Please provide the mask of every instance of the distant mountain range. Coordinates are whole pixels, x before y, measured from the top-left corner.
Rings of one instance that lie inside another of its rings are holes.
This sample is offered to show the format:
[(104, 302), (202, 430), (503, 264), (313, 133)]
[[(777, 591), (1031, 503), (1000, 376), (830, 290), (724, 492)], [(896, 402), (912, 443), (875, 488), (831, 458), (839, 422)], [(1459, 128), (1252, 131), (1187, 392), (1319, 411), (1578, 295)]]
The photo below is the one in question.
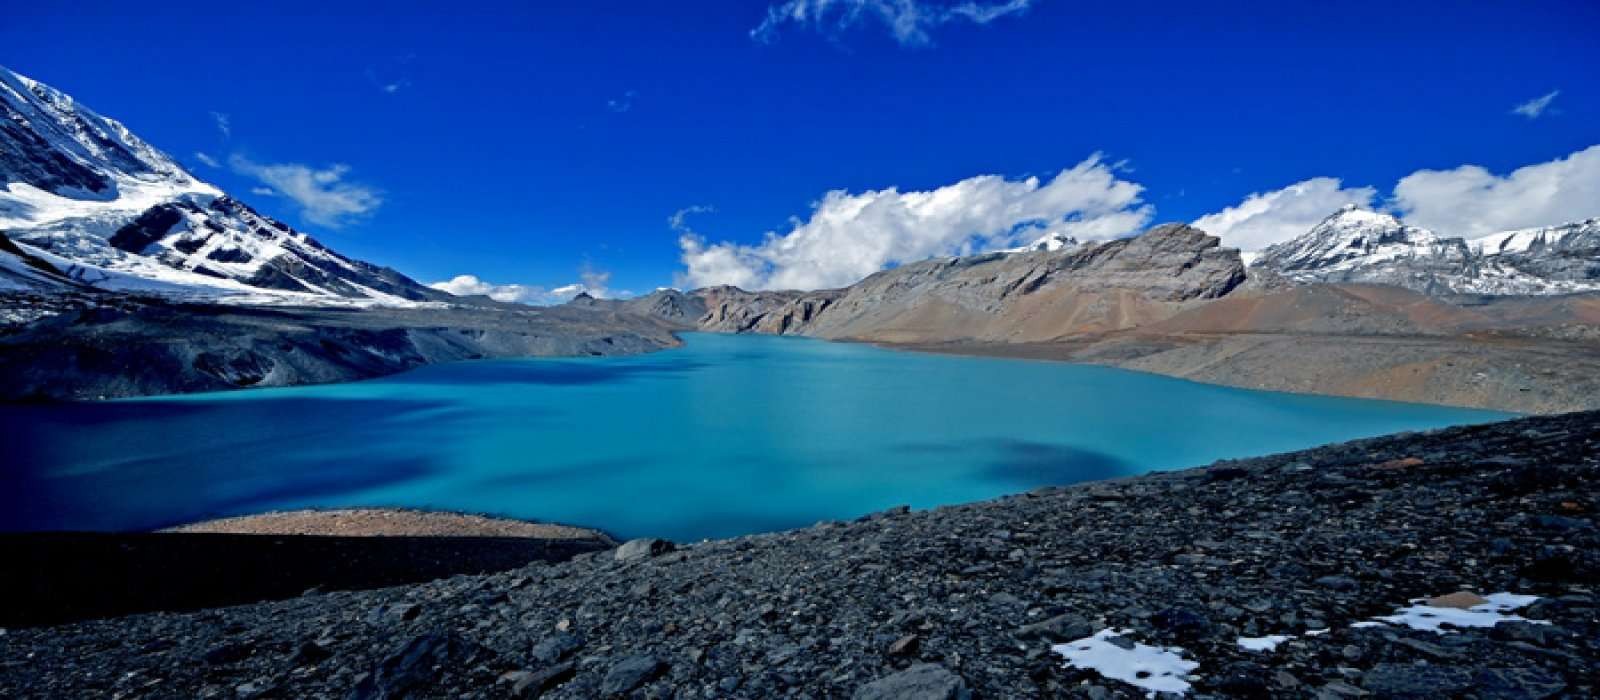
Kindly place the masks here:
[(1544, 412), (1600, 406), (1600, 219), (1465, 240), (1406, 225), (1391, 215), (1351, 207), (1337, 211), (1300, 237), (1269, 247), (1250, 260), (1194, 226), (1167, 224), (1129, 238), (1085, 243), (1054, 231), (1016, 250), (924, 260), (881, 271), (843, 289), (804, 291), (745, 290), (724, 286), (609, 301), (581, 295), (565, 307), (537, 308), (445, 294), (392, 270), (346, 257), (202, 181), (115, 121), (101, 116), (54, 89), (0, 69), (0, 399), (92, 398), (348, 380), (389, 373), (428, 363), (486, 357), (643, 352), (676, 344), (676, 330), (813, 336), (955, 352), (1061, 359), (1112, 365), (1229, 385)]
[[(408, 305), (453, 299), (390, 269), (345, 257), (282, 222), (262, 214), (198, 178), (118, 122), (102, 116), (58, 90), (0, 67), (0, 179), (0, 241), (0, 284), (0, 290), (90, 288), (219, 301), (281, 305)], [(1550, 295), (1600, 290), (1600, 218), (1544, 228), (1505, 232), (1469, 241), (1406, 225), (1388, 214), (1347, 206), (1299, 237), (1271, 246), (1254, 257), (1245, 274), (1268, 281), (1389, 284), (1431, 295)], [(1002, 252), (1075, 256), (1084, 250), (1106, 250), (1102, 244), (1090, 244), (1053, 232), (1025, 246)], [(903, 270), (941, 269), (937, 260), (905, 266)], [(795, 293), (819, 303), (829, 292)]]
[[(262, 214), (198, 178), (118, 122), (102, 116), (58, 90), (0, 67), (0, 202), (0, 233), (11, 240), (0, 248), (0, 288), (45, 289), (78, 286), (212, 300), (276, 304), (405, 304), (450, 298), (395, 271), (342, 256), (282, 222)], [(41, 274), (40, 261), (52, 269)]]
[(1326, 218), (1303, 236), (1265, 248), (1252, 262), (1252, 271), (1269, 271), (1295, 282), (1351, 282), (1395, 285), (1426, 294), (1544, 295), (1600, 290), (1600, 217), (1553, 227), (1509, 231), (1471, 240), (1441, 236), (1426, 229), (1406, 225), (1391, 215), (1348, 206)]

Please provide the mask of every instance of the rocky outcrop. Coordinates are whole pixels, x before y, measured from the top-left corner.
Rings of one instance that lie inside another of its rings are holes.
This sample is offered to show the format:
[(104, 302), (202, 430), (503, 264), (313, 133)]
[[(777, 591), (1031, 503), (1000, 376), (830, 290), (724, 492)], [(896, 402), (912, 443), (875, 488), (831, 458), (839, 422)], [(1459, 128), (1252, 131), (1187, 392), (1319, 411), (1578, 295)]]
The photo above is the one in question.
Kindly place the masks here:
[(696, 299), (706, 311), (692, 322), (696, 329), (721, 332), (807, 335), (826, 338), (908, 342), (966, 339), (995, 340), (1036, 340), (1127, 328), (1168, 316), (1194, 302), (1222, 297), (1245, 281), (1245, 269), (1236, 250), (1221, 248), (1216, 238), (1183, 224), (1168, 224), (1132, 238), (1049, 249), (928, 260), (882, 271), (844, 289), (812, 291), (749, 291), (723, 286), (683, 293), (667, 289), (634, 301), (631, 310), (655, 314), (654, 307), (682, 308), (686, 299)]
[(705, 311), (695, 323), (701, 330), (721, 332), (806, 335), (811, 333), (819, 319), (844, 293), (840, 290), (824, 290), (812, 292), (765, 291), (750, 292), (727, 285), (694, 291), (694, 295), (702, 301)]
[[(1069, 665), (1056, 647), (1114, 629), (1105, 650), (1163, 647), (1195, 666), (1184, 681), (1194, 697), (1594, 697), (1600, 653), (1600, 534), (1594, 493), (1600, 492), (1600, 414), (1586, 413), (1395, 436), (1127, 479), (1044, 489), (991, 501), (913, 512), (903, 508), (787, 532), (669, 547), (652, 544), (582, 555), (571, 561), (381, 590), (325, 593), (196, 613), (143, 615), (40, 629), (10, 629), (0, 642), (0, 697), (173, 696), (361, 697), (403, 690), (416, 697), (684, 697), (977, 698), (1144, 697), (1134, 669)], [(1442, 630), (1374, 620), (1423, 598), (1460, 606), (1501, 591), (1532, 596), (1510, 619)], [(1271, 635), (1282, 639), (1270, 650), (1258, 643)]]

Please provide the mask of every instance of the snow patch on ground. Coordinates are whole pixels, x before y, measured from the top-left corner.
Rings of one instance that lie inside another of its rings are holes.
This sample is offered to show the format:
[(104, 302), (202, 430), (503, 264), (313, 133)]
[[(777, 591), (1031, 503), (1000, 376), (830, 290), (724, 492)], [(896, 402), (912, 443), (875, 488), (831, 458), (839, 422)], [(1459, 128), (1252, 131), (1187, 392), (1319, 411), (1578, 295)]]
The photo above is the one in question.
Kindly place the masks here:
[(1445, 625), (1458, 628), (1475, 627), (1492, 627), (1502, 622), (1521, 621), (1537, 624), (1551, 624), (1547, 621), (1533, 620), (1508, 613), (1526, 606), (1537, 600), (1538, 596), (1516, 594), (1502, 592), (1485, 596), (1489, 602), (1466, 609), (1430, 606), (1417, 599), (1411, 601), (1413, 605), (1397, 610), (1395, 615), (1377, 617), (1374, 621), (1444, 634), (1449, 632)]
[(1281, 643), (1290, 639), (1291, 635), (1269, 635), (1261, 637), (1242, 637), (1237, 640), (1238, 646), (1248, 651), (1259, 652), (1272, 651)]
[[(1190, 688), (1187, 675), (1199, 666), (1198, 662), (1187, 660), (1181, 656), (1182, 649), (1158, 647), (1130, 642), (1126, 637), (1132, 630), (1117, 630), (1107, 628), (1090, 637), (1052, 646), (1052, 651), (1064, 657), (1069, 666), (1096, 671), (1107, 679), (1119, 680), (1147, 690), (1151, 696), (1158, 692), (1186, 693)], [(1131, 644), (1131, 649), (1121, 646), (1112, 639), (1117, 639), (1124, 645)]]

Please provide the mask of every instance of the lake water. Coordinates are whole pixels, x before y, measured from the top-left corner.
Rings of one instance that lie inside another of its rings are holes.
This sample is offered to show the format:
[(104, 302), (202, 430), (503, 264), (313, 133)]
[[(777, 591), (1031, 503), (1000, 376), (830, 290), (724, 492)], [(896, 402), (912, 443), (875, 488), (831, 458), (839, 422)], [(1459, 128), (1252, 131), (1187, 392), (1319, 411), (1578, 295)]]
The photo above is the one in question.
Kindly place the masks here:
[(595, 526), (625, 537), (652, 535), (683, 541), (803, 526), (825, 519), (850, 518), (899, 504), (923, 507), (977, 500), (1048, 485), (1135, 474), (1388, 433), (1501, 419), (1505, 413), (1240, 390), (1106, 368), (1046, 362), (926, 355), (810, 339), (690, 334), (683, 348), (638, 357), (485, 361), (442, 365), (359, 383), (65, 405), (0, 407), (7, 435), (0, 478), (0, 530), (147, 529), (209, 517), (309, 506), (385, 505), (470, 511)]

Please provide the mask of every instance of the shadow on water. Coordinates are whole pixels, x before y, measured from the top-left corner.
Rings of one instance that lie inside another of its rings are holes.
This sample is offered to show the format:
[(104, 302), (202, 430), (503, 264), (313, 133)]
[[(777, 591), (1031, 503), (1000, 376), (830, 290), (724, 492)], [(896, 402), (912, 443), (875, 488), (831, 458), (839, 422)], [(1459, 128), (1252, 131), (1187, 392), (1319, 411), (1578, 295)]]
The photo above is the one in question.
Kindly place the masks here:
[(512, 384), (566, 386), (592, 385), (624, 381), (636, 377), (687, 374), (709, 367), (707, 363), (687, 360), (667, 362), (652, 357), (650, 362), (629, 363), (623, 362), (589, 362), (565, 360), (532, 360), (460, 363), (415, 371), (391, 379), (397, 383), (424, 385), (489, 384)]
[[(8, 465), (0, 473), (0, 531), (31, 531), (51, 529), (140, 530), (297, 502), (306, 502), (428, 476), (437, 472), (430, 443), (454, 428), (462, 416), (447, 403), (399, 399), (296, 398), (139, 401), (32, 406), (0, 406), (0, 420), (21, 437), (9, 446)], [(426, 432), (409, 427), (426, 422)]]
[(990, 442), (990, 447), (1000, 455), (986, 465), (985, 472), (988, 477), (1029, 486), (1059, 485), (1110, 478), (1133, 472), (1130, 464), (1107, 453), (1068, 446), (1012, 439), (1001, 439)]
[(976, 455), (980, 468), (979, 475), (990, 480), (1007, 482), (1023, 488), (1051, 485), (1062, 485), (1110, 478), (1135, 473), (1134, 465), (1111, 454), (1072, 446), (1008, 438), (964, 442), (917, 442), (898, 445), (895, 449), (906, 453), (932, 455), (961, 454), (965, 457)]

